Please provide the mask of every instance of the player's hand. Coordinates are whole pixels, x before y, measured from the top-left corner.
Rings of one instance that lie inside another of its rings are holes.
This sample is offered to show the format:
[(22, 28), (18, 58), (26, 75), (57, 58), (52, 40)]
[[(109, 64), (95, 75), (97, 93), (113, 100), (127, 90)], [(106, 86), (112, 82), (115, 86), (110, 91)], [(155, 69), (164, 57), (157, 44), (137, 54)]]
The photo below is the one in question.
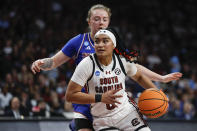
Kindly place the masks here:
[(172, 73), (162, 76), (162, 81), (163, 83), (167, 83), (173, 81), (174, 80), (178, 80), (182, 77), (182, 73), (178, 72), (174, 72), (176, 73)]
[(45, 63), (40, 59), (38, 60), (36, 60), (36, 61), (32, 63), (31, 69), (34, 74), (36, 74), (36, 72), (40, 72), (41, 68), (41, 66)]
[(118, 103), (116, 104), (122, 104), (120, 102), (115, 99), (118, 98), (122, 97), (122, 95), (116, 95), (117, 92), (121, 90), (122, 89), (117, 89), (119, 90), (112, 90), (105, 92), (102, 96), (102, 98), (101, 102), (108, 104), (116, 105), (114, 104)]

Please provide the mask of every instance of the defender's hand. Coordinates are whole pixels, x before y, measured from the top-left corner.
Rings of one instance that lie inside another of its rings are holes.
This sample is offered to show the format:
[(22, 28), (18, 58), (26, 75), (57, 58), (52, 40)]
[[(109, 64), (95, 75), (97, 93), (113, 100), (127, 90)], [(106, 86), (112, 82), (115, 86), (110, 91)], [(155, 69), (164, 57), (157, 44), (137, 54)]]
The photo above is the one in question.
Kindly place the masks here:
[(36, 61), (32, 63), (31, 69), (34, 74), (36, 74), (36, 72), (40, 72), (42, 64), (43, 66), (44, 64), (44, 62), (43, 61), (39, 59), (40, 60), (36, 60)]
[(178, 80), (182, 77), (182, 73), (178, 72), (174, 72), (176, 73), (172, 73), (162, 76), (162, 81), (163, 83), (167, 83), (173, 81), (174, 80)]

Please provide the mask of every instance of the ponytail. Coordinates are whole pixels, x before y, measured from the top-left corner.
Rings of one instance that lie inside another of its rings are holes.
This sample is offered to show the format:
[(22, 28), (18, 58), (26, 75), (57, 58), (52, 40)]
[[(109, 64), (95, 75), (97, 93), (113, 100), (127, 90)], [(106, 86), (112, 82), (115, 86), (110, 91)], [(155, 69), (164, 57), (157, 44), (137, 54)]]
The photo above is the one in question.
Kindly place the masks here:
[(126, 60), (130, 61), (131, 62), (135, 62), (136, 63), (138, 58), (140, 55), (139, 56), (140, 52), (135, 50), (130, 51), (126, 50), (123, 50), (119, 48), (115, 48), (114, 50), (116, 54), (120, 55), (126, 58)]
[(113, 28), (108, 27), (106, 30), (108, 30), (113, 33), (116, 38), (116, 46), (114, 50), (114, 54), (115, 53), (118, 55), (120, 55), (126, 58), (127, 61), (133, 62), (137, 62), (138, 57), (140, 56), (140, 52), (136, 50), (134, 50), (130, 51), (126, 48), (124, 43), (115, 29)]

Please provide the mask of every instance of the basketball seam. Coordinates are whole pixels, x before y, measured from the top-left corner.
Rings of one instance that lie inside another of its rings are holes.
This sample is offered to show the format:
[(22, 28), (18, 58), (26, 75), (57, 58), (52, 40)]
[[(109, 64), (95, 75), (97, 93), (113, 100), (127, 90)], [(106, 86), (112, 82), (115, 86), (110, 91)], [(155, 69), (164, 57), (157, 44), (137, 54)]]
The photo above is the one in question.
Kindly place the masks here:
[(156, 108), (149, 110), (140, 110), (143, 111), (152, 111), (158, 109), (164, 105), (166, 103), (164, 102), (165, 103), (160, 106)]
[[(161, 113), (163, 113), (165, 111), (166, 107), (168, 107), (168, 102), (164, 102), (166, 103), (166, 105), (164, 109)], [(165, 114), (163, 114), (163, 115), (164, 115)]]
[[(165, 103), (166, 104), (163, 110), (163, 111), (160, 112), (160, 114), (162, 114), (165, 110), (167, 106), (168, 108), (168, 102), (166, 100)], [(148, 110), (144, 110), (142, 111), (146, 111)], [(164, 115), (165, 114), (162, 115), (160, 117)], [(162, 104), (162, 106), (163, 106), (163, 105)]]
[(164, 95), (159, 92), (160, 91), (154, 90), (150, 90), (153, 91), (154, 91), (158, 93), (162, 96), (163, 96), (164, 100), (165, 100), (165, 99)]
[(139, 102), (146, 100), (160, 100), (168, 102), (169, 101), (157, 98), (149, 98), (147, 99), (139, 100)]
[[(165, 101), (164, 103), (164, 105), (166, 101), (166, 104), (166, 105), (163, 111), (161, 112), (162, 114), (164, 110), (165, 111), (166, 106), (168, 106), (168, 102), (170, 101), (166, 100), (165, 99), (165, 97), (163, 101)], [(164, 98), (163, 94), (162, 94), (158, 91), (154, 90), (163, 96)], [(167, 97), (167, 96), (166, 95), (166, 97)], [(163, 106), (163, 105), (162, 104), (162, 106)]]

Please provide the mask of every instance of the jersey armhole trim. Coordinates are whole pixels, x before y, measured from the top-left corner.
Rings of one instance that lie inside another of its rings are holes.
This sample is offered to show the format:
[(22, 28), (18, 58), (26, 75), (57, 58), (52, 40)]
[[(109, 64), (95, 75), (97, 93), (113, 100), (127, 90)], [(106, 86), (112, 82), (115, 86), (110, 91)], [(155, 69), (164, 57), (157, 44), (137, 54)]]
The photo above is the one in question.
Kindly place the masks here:
[(120, 66), (122, 70), (126, 77), (126, 75), (127, 75), (123, 64), (119, 56), (120, 55), (116, 55), (119, 62)]
[(115, 68), (116, 66), (116, 59), (114, 54), (113, 52), (113, 57), (112, 55), (114, 62), (113, 60), (114, 63), (112, 68), (112, 72)]
[(91, 76), (89, 77), (87, 81), (89, 81), (93, 76), (95, 69), (95, 64), (92, 56), (91, 55), (89, 56), (93, 64), (93, 68)]
[(89, 77), (86, 83), (86, 89), (87, 93), (89, 93), (89, 89), (88, 80), (89, 82), (92, 78), (95, 70), (95, 64), (92, 56), (91, 55), (89, 56), (93, 64), (93, 68), (91, 76)]
[(77, 52), (77, 54), (75, 58), (77, 58), (81, 49), (85, 39), (86, 33), (84, 33), (82, 41), (80, 46)]

